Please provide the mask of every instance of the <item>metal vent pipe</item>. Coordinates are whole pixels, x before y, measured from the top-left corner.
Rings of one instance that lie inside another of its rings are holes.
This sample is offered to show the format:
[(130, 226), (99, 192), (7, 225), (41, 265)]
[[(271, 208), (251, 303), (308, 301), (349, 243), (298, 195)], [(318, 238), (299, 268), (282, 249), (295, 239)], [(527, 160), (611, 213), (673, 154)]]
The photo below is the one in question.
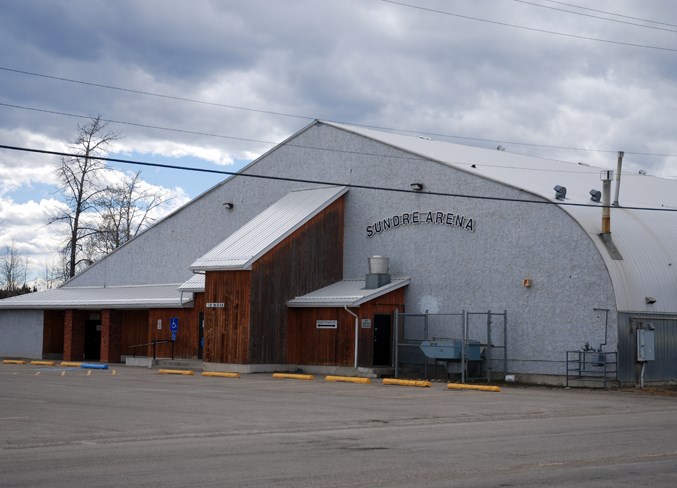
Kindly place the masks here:
[(613, 171), (601, 171), (601, 179), (603, 183), (602, 192), (602, 234), (606, 234), (610, 233), (610, 205), (611, 181), (613, 178)]
[(621, 176), (622, 162), (624, 154), (625, 153), (619, 150), (618, 155), (617, 163), (616, 178), (615, 196), (614, 199), (613, 206), (619, 206), (619, 198), (620, 184)]

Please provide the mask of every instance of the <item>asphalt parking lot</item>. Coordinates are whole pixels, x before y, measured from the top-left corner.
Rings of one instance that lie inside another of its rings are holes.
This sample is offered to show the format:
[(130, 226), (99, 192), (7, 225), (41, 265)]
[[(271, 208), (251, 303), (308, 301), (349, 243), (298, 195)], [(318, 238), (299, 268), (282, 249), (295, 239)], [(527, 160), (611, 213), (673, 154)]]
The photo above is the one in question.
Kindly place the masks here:
[(121, 486), (206, 487), (326, 487), (575, 486), (677, 486), (677, 398), (626, 391), (575, 390), (511, 386), (498, 393), (448, 390), (445, 383), (434, 383), (428, 388), (361, 384), (325, 382), (321, 376), (312, 381), (273, 379), (270, 374), (244, 375), (238, 379), (158, 374), (157, 370), (121, 367), (105, 370), (0, 364), (0, 485), (4, 487), (106, 487)]

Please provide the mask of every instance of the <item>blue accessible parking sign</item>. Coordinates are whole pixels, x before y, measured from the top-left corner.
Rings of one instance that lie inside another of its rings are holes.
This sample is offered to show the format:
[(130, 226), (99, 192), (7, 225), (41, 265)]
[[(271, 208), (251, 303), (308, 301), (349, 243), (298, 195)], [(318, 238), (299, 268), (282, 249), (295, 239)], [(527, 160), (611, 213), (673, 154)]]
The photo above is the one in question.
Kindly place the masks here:
[(170, 318), (170, 322), (171, 340), (176, 342), (176, 338), (179, 326), (179, 321), (177, 317), (174, 317)]

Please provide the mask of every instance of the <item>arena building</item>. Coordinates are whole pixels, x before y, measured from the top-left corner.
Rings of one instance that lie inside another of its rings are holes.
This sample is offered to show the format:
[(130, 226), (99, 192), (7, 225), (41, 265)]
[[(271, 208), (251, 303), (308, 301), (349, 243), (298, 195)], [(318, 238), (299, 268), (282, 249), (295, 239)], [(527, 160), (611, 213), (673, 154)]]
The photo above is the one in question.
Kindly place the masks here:
[[(346, 125), (315, 121), (228, 179), (199, 196), (57, 289), (0, 300), (0, 356), (119, 362), (130, 356), (165, 356), (201, 360), (206, 370), (266, 371), (339, 370), (356, 374), (401, 374), (422, 365), (428, 375), (441, 364), (450, 373), (473, 371), (480, 376), (515, 375), (523, 381), (563, 384), (569, 376), (611, 379), (630, 384), (642, 381), (666, 382), (677, 377), (677, 181), (618, 171), (615, 158), (609, 165), (614, 171)], [(448, 347), (427, 356), (423, 346)], [(461, 343), (460, 357), (453, 351)]]

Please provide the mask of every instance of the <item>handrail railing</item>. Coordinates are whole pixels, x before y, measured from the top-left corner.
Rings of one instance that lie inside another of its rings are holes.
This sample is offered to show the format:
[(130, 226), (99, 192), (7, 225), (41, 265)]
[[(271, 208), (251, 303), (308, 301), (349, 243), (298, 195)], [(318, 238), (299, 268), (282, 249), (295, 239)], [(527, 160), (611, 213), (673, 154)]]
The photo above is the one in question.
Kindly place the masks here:
[(156, 358), (156, 345), (170, 342), (172, 344), (171, 349), (171, 359), (174, 359), (174, 345), (175, 341), (171, 340), (157, 340), (157, 339), (147, 343), (129, 346), (130, 349), (132, 349), (133, 357), (135, 357), (136, 352), (136, 348), (142, 347), (146, 347), (152, 344), (153, 348), (153, 360), (157, 359)]

